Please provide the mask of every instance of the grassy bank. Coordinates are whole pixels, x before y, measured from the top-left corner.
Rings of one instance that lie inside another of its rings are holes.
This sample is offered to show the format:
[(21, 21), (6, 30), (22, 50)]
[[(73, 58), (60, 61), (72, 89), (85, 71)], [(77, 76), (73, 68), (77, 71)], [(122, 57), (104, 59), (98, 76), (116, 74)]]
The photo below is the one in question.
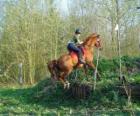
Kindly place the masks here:
[[(51, 87), (52, 84), (49, 78), (45, 79), (41, 81), (37, 84), (31, 87), (20, 86), (2, 87), (0, 89), (0, 115), (6, 114), (5, 115), (11, 114), (16, 115), (37, 115), (46, 114), (51, 116), (60, 115), (77, 115), (82, 116), (94, 114), (97, 115), (105, 114), (108, 115), (130, 115), (134, 114), (136, 115), (140, 115), (140, 100), (136, 98), (132, 98), (130, 103), (128, 100), (126, 96), (123, 96), (119, 94), (119, 90), (115, 87), (120, 83), (118, 79), (118, 69), (119, 71), (118, 59), (108, 60), (100, 59), (99, 69), (101, 76), (101, 81), (97, 81), (97, 82), (96, 90), (92, 92), (89, 98), (87, 99), (77, 99), (71, 98), (67, 90), (64, 90), (62, 85), (58, 82), (56, 87)], [(124, 74), (129, 82), (134, 83), (140, 83), (139, 63), (139, 59), (137, 58), (133, 58), (123, 57), (123, 70)], [(70, 82), (77, 81), (82, 83), (91, 82), (89, 83), (94, 83), (93, 79), (92, 72), (90, 69), (88, 72), (88, 79), (84, 76), (81, 70), (77, 70), (77, 71), (72, 73), (69, 77)], [(42, 93), (40, 92), (46, 87), (48, 87), (47, 91)], [(76, 72), (78, 76), (75, 78)]]

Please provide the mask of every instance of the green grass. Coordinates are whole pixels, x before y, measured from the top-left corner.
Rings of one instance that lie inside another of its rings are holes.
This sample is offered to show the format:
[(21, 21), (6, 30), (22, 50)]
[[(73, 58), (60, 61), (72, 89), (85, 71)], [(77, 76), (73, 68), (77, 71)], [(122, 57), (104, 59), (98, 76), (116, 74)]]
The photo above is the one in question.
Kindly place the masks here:
[[(89, 98), (87, 99), (77, 99), (71, 98), (67, 91), (63, 89), (62, 85), (58, 82), (56, 88), (50, 88), (44, 93), (40, 94), (40, 90), (41, 91), (46, 87), (50, 86), (51, 82), (49, 78), (41, 81), (37, 84), (31, 87), (26, 86), (22, 87), (18, 86), (11, 87), (13, 86), (1, 87), (0, 90), (0, 115), (44, 115), (42, 114), (49, 116), (58, 116), (62, 115), (67, 116), (71, 115), (74, 116), (96, 115), (115, 115), (117, 116), (124, 115), (128, 116), (133, 114), (134, 113), (136, 115), (140, 115), (140, 100), (135, 98), (132, 99), (131, 102), (132, 103), (128, 102), (127, 97), (123, 96), (120, 95), (118, 90), (115, 86), (119, 84), (118, 77), (118, 59), (108, 60), (101, 59), (100, 61), (99, 68), (102, 78), (102, 80), (97, 82), (96, 90), (92, 92)], [(83, 76), (83, 74), (81, 70), (77, 70), (77, 75), (78, 75), (76, 79), (78, 82), (84, 83), (89, 82), (93, 84), (94, 83), (93, 81), (92, 72), (93, 71), (89, 70), (88, 80), (87, 78)], [(126, 68), (125, 68), (124, 68), (126, 72), (125, 73), (126, 77), (129, 82), (138, 83), (140, 83), (140, 74), (138, 70), (135, 71), (130, 74), (128, 73)], [(132, 68), (139, 67), (133, 62), (137, 61), (137, 58), (133, 59), (125, 57), (124, 57), (122, 61), (123, 61), (123, 65), (126, 67), (128, 66)], [(75, 72), (73, 72), (69, 77), (70, 82), (73, 82), (73, 78), (75, 74)]]
[(62, 86), (59, 83), (56, 89), (50, 89), (40, 97), (39, 98), (35, 98), (35, 96), (37, 96), (39, 91), (42, 90), (43, 86), (46, 85), (46, 86), (50, 83), (49, 79), (41, 82), (35, 86), (34, 87), (24, 88), (1, 88), (0, 91), (0, 113), (5, 115), (10, 114), (19, 115), (30, 114), (37, 115), (42, 114), (46, 114), (51, 116), (58, 115), (80, 115), (91, 114), (93, 113), (98, 115), (99, 114), (106, 114), (110, 115), (116, 113), (114, 114), (118, 115), (122, 114), (129, 115), (134, 111), (137, 115), (140, 111), (140, 101), (138, 100), (132, 100), (132, 106), (130, 106), (127, 102), (127, 98), (119, 95), (117, 90), (115, 88), (115, 84), (117, 84), (113, 82), (116, 80), (103, 80), (97, 83), (97, 87), (96, 91), (92, 92), (92, 95), (87, 99), (74, 99), (69, 97), (66, 90), (64, 90)]

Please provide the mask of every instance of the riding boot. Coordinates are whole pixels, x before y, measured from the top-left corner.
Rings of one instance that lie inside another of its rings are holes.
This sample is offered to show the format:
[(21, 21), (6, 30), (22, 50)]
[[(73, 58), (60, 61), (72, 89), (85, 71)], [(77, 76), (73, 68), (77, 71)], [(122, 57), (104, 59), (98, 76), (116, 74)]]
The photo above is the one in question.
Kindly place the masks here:
[(78, 59), (81, 64), (85, 64), (85, 62), (83, 58), (82, 59), (82, 54), (80, 53), (78, 53)]

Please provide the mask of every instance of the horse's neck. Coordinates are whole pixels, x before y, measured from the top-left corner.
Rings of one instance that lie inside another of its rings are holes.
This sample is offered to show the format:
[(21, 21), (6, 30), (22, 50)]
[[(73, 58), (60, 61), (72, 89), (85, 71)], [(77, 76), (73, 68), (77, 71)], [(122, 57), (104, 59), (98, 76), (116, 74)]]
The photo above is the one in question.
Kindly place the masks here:
[(88, 51), (93, 52), (93, 44), (96, 44), (92, 42), (91, 43), (91, 39), (89, 39), (83, 43), (83, 47), (88, 50)]
[(93, 51), (93, 47), (91, 46), (84, 45), (83, 47), (88, 51), (92, 53)]

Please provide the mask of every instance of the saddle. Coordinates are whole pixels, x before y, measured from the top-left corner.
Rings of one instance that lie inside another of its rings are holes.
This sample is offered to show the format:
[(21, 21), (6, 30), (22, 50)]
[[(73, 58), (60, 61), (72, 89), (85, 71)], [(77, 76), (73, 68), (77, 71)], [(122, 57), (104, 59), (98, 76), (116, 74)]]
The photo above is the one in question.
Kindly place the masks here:
[[(73, 51), (69, 51), (69, 53), (72, 58), (74, 62), (78, 62), (79, 65), (80, 63), (79, 62), (77, 53)], [(86, 53), (86, 49), (84, 47), (78, 46), (78, 48), (80, 48), (82, 52), (83, 59), (85, 59)]]

